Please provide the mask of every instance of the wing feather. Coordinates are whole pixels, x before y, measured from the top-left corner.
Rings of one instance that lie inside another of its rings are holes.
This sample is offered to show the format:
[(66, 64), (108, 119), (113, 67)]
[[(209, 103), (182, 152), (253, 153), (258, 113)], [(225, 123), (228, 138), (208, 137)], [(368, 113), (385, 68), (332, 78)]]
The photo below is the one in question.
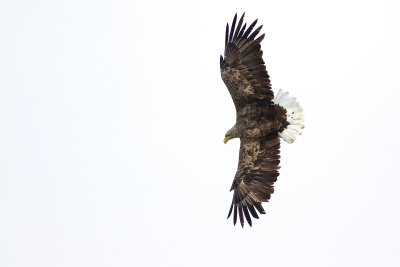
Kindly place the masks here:
[(247, 206), (243, 206), (243, 211), (246, 219), (249, 225), (252, 226), (252, 222)]
[(233, 201), (232, 203), (229, 210), (227, 218), (229, 218), (231, 215), (233, 207)]
[(260, 202), (256, 202), (254, 206), (259, 212), (261, 214), (265, 214), (265, 211), (262, 206)]
[(235, 32), (233, 36), (237, 37), (240, 30), (242, 26), (244, 18), (245, 13), (243, 13), (240, 19), (237, 27), (236, 28)]
[(229, 41), (232, 42), (232, 40), (233, 34), (235, 30), (235, 26), (237, 18), (237, 14), (235, 14), (232, 24), (229, 38)]
[[(231, 206), (238, 207), (239, 217), (243, 228), (242, 218), (243, 212), (250, 227), (252, 224), (250, 215), (255, 218), (259, 219), (256, 210), (261, 214), (266, 214), (262, 206), (261, 202), (268, 202), (274, 190), (274, 183), (277, 180), (280, 160), (280, 140), (277, 133), (272, 133), (265, 140), (243, 139), (241, 142), (239, 164), (231, 190), (234, 190), (233, 198)], [(234, 216), (234, 224), (236, 220)]]
[(229, 24), (227, 23), (226, 27), (225, 40), (225, 47), (227, 47), (228, 41), (229, 28)]
[(243, 41), (247, 41), (246, 40), (252, 30), (256, 24), (258, 20), (257, 18), (249, 27), (246, 31), (243, 36)]
[(271, 101), (273, 97), (268, 73), (265, 67), (265, 63), (262, 57), (261, 43), (265, 36), (264, 34), (258, 37), (256, 36), (260, 33), (262, 26), (258, 27), (253, 31), (257, 23), (257, 19), (246, 29), (246, 22), (244, 25), (244, 12), (236, 26), (237, 16), (236, 13), (230, 28), (227, 23), (225, 35), (225, 46), (224, 57), (220, 60), (221, 76), (227, 87), (237, 108), (241, 105), (249, 102), (262, 100)]
[(259, 219), (257, 212), (255, 210), (254, 206), (250, 205), (249, 204), (248, 208), (251, 214), (254, 218)]
[[(245, 32), (246, 26), (248, 24), (245, 23), (240, 31), (238, 35), (238, 39), (239, 39), (243, 36), (244, 30)], [(244, 17), (244, 14), (243, 15)]]
[(242, 227), (244, 226), (244, 222), (243, 211), (242, 206), (240, 203), (238, 204), (239, 214), (240, 222)]
[(237, 219), (237, 204), (234, 204), (234, 212), (233, 219), (234, 225), (236, 225)]

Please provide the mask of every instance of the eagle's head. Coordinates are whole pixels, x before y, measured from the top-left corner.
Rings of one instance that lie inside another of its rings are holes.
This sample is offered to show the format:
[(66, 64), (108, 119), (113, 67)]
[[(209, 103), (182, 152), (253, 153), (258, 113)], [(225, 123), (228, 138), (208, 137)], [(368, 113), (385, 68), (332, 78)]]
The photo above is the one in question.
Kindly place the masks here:
[(237, 138), (239, 137), (239, 133), (236, 127), (236, 123), (232, 128), (227, 131), (225, 135), (224, 141), (225, 145), (230, 139)]

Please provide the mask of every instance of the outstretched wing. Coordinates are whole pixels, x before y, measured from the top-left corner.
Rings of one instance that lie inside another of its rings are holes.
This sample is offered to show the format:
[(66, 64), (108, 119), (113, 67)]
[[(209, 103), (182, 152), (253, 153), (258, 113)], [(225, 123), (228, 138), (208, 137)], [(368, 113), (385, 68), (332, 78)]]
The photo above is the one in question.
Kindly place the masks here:
[(244, 216), (251, 227), (252, 223), (251, 216), (255, 218), (259, 218), (256, 210), (262, 214), (266, 214), (260, 202), (267, 202), (274, 191), (273, 185), (279, 174), (278, 170), (280, 161), (280, 139), (277, 132), (268, 136), (265, 140), (247, 139), (242, 139), (241, 142), (238, 168), (231, 189), (234, 191), (232, 203), (229, 212), (228, 219), (233, 211), (233, 221), (235, 225), (237, 220), (237, 215), (239, 215), (241, 225), (244, 226)]
[(236, 13), (229, 32), (229, 25), (226, 26), (225, 45), (224, 57), (220, 56), (220, 64), (221, 76), (231, 95), (236, 107), (241, 103), (262, 100), (267, 100), (271, 101), (273, 98), (273, 92), (271, 88), (270, 80), (262, 57), (261, 42), (265, 35), (263, 34), (255, 39), (262, 27), (261, 25), (253, 31), (253, 29), (257, 22), (256, 20), (246, 29), (246, 24), (243, 25), (244, 12), (236, 27), (237, 14)]

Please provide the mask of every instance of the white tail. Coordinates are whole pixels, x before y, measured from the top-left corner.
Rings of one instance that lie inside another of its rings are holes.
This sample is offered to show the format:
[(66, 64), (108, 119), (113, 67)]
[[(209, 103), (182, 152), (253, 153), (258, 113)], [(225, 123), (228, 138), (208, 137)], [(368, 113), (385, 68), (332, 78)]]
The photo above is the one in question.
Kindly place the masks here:
[(285, 108), (287, 111), (287, 120), (289, 124), (283, 131), (279, 133), (279, 136), (287, 142), (292, 144), (295, 139), (295, 135), (302, 135), (300, 130), (304, 128), (304, 121), (302, 111), (303, 111), (301, 107), (294, 97), (289, 97), (288, 92), (284, 92), (280, 89), (276, 95), (274, 99), (274, 103)]

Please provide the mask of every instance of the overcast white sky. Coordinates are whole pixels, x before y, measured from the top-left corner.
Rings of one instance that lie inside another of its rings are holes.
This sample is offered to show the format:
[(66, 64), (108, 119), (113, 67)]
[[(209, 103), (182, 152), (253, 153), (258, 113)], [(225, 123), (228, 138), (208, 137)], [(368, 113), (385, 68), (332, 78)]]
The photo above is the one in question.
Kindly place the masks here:
[[(1, 0), (0, 8), (0, 267), (47, 266), (277, 266), (333, 266), (400, 266), (400, 193), (399, 151), (400, 43), (400, 5), (398, 1), (264, 1), (80, 1), (21, 1)], [(244, 12), (248, 23), (258, 17), (266, 36), (262, 45), (265, 61), (275, 90), (282, 88), (298, 98), (305, 111), (306, 127), (302, 136), (291, 145), (282, 144), (281, 172), (270, 202), (264, 205), (267, 212), (249, 228), (234, 227), (231, 219), (226, 219), (232, 196), (229, 190), (237, 165), (239, 140), (223, 144), (224, 133), (235, 123), (234, 105), (219, 75), (219, 55), (223, 53), (225, 26), (236, 13)]]

